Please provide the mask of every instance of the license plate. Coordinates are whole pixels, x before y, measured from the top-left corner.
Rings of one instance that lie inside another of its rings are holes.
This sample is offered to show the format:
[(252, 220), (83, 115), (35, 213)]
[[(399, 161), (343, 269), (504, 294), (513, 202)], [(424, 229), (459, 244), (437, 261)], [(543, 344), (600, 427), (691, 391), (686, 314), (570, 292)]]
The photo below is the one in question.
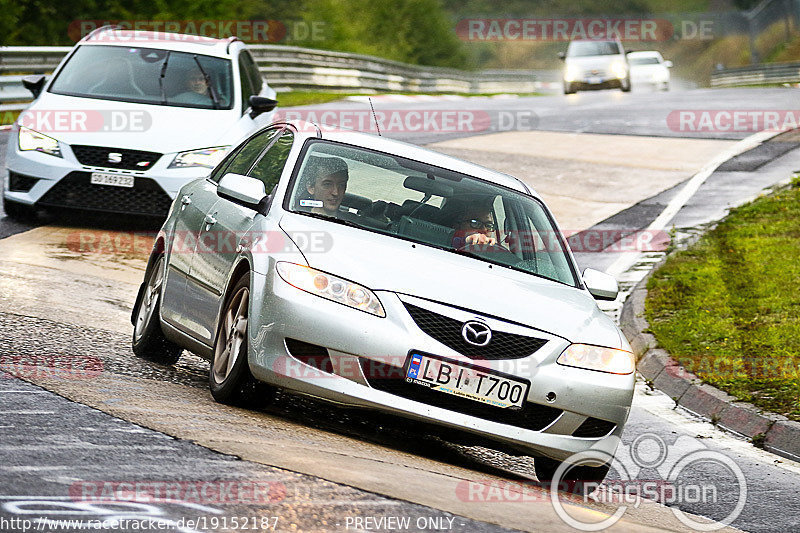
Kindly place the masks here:
[(93, 172), (91, 175), (91, 184), (106, 185), (131, 188), (134, 187), (134, 183), (135, 177), (130, 176), (102, 173)]
[(603, 80), (599, 77), (591, 77), (588, 79), (588, 83), (591, 84), (600, 84), (602, 81)]
[(492, 371), (488, 371), (430, 355), (412, 353), (406, 367), (406, 381), (442, 392), (502, 408), (518, 409), (523, 406), (528, 394), (529, 382), (512, 378)]

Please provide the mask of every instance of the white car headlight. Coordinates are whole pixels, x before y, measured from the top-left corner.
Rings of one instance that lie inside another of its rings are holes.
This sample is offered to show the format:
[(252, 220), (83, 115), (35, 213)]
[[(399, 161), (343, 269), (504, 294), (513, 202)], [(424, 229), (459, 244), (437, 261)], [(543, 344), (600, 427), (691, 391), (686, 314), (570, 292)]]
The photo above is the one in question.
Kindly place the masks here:
[(572, 344), (558, 357), (557, 363), (562, 365), (617, 374), (631, 374), (635, 369), (635, 362), (633, 353), (622, 350), (582, 344)]
[(611, 65), (610, 69), (612, 74), (613, 75), (618, 78), (621, 79), (625, 78), (627, 75), (628, 68), (624, 61), (614, 61)]
[(579, 78), (580, 74), (580, 69), (577, 65), (571, 64), (567, 65), (564, 76), (564, 81), (568, 82), (572, 82)]
[(230, 146), (222, 146), (220, 147), (215, 147), (195, 150), (179, 153), (170, 164), (168, 168), (182, 168), (197, 167), (214, 168), (224, 157)]
[(18, 145), (20, 151), (37, 151), (58, 157), (62, 157), (58, 141), (55, 139), (23, 126), (19, 126)]
[(281, 278), (289, 284), (299, 289), (332, 301), (381, 317), (385, 317), (385, 311), (376, 295), (370, 290), (360, 285), (317, 270), (306, 266), (287, 262), (277, 262), (276, 267), (277, 271)]

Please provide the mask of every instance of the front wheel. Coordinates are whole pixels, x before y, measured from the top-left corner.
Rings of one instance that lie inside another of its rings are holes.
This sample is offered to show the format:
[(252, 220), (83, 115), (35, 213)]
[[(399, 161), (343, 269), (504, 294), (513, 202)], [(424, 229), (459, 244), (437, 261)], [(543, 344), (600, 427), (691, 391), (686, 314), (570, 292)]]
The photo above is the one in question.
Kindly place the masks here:
[(248, 361), (248, 314), (250, 293), (249, 276), (245, 275), (236, 282), (226, 302), (219, 325), (209, 375), (210, 391), (215, 400), (220, 403), (245, 407), (262, 407), (271, 402), (275, 394), (275, 389), (267, 384), (256, 380), (250, 371)]
[[(582, 465), (568, 466), (563, 475), (557, 480), (559, 484), (556, 488), (551, 486), (551, 490), (558, 490), (580, 495), (591, 493), (605, 478), (611, 467), (607, 464), (599, 467), (593, 467)], [(537, 478), (541, 483), (549, 484), (553, 482), (556, 472), (563, 462), (544, 457), (534, 457), (534, 467)]]
[(148, 275), (143, 288), (143, 292), (134, 315), (134, 329), (132, 343), (132, 349), (135, 355), (156, 362), (164, 364), (175, 364), (179, 359), (183, 348), (166, 339), (161, 328), (159, 312), (164, 277), (164, 255), (159, 255)]

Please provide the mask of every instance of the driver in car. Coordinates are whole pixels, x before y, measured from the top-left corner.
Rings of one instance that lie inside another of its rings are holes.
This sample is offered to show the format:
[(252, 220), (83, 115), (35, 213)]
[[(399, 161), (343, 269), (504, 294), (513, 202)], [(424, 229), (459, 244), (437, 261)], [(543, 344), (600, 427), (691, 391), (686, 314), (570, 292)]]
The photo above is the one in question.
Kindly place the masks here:
[(305, 184), (306, 190), (311, 198), (300, 199), (300, 207), (309, 208), (311, 212), (334, 217), (340, 216), (339, 208), (344, 197), (349, 176), (347, 163), (342, 159), (334, 157), (319, 158), (311, 165), (307, 172), (307, 178)]
[(180, 103), (197, 104), (208, 104), (212, 101), (210, 96), (209, 87), (205, 77), (199, 69), (192, 68), (183, 74), (184, 87), (182, 92), (174, 97), (172, 101)]
[(484, 206), (472, 204), (465, 207), (460, 216), (456, 219), (453, 243), (454, 248), (458, 249), (472, 245), (485, 245), (494, 246), (498, 243), (496, 239), (492, 234), (495, 230), (496, 226), (490, 209)]

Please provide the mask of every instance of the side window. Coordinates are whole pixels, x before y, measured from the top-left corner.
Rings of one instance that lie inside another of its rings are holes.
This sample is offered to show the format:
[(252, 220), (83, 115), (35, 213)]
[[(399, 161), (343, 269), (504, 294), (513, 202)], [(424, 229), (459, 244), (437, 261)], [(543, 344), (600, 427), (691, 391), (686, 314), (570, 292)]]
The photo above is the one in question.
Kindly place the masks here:
[(250, 78), (253, 94), (260, 94), (263, 84), (263, 79), (257, 65), (249, 52), (245, 51), (239, 56), (244, 58), (244, 64)]
[(236, 147), (231, 151), (230, 151), (220, 163), (212, 171), (209, 176), (212, 181), (217, 182), (224, 176), (225, 172), (229, 166), (240, 150), (240, 147)]
[(239, 73), (241, 92), (241, 111), (243, 115), (245, 111), (249, 106), (249, 97), (254, 94), (247, 63), (245, 58), (245, 54), (240, 54), (238, 59)]
[(282, 128), (273, 128), (262, 133), (246, 142), (232, 158), (216, 169), (211, 179), (217, 182), (227, 173), (233, 173), (247, 175), (254, 162), (256, 161), (264, 150), (276, 137)]
[(266, 190), (269, 194), (278, 182), (289, 155), (294, 140), (292, 131), (286, 130), (263, 156), (253, 168), (249, 175), (262, 181), (265, 185)]

